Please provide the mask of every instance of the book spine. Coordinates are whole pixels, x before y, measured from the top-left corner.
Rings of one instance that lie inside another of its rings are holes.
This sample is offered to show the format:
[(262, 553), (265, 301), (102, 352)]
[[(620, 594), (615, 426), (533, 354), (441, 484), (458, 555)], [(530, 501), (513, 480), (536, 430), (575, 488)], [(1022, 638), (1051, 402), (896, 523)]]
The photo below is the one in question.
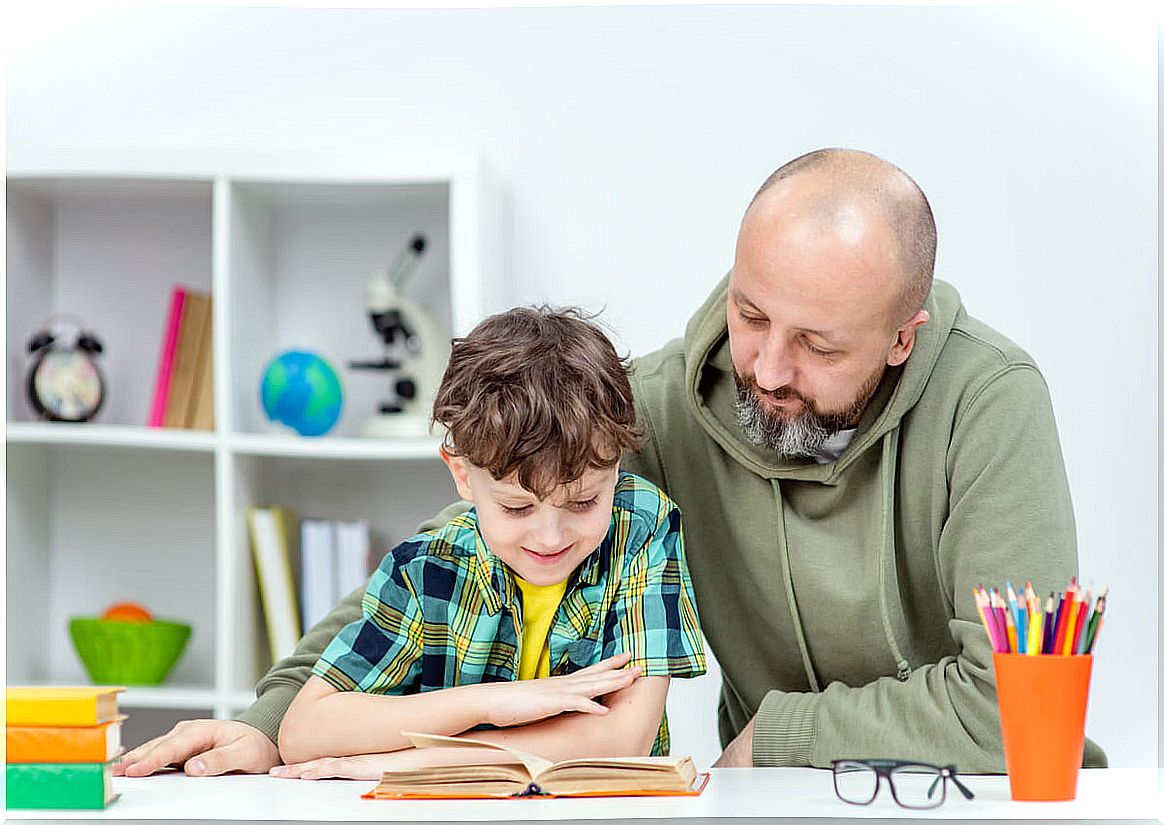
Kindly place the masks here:
[(152, 427), (164, 427), (174, 358), (178, 340), (186, 294), (185, 287), (175, 286), (172, 291), (169, 313), (165, 328), (161, 353), (160, 352), (154, 395), (148, 425)]
[(188, 290), (183, 305), (182, 316), (171, 371), (169, 390), (164, 417), (164, 427), (185, 428), (197, 378), (198, 357), (209, 308), (209, 295)]
[(6, 804), (8, 809), (103, 809), (110, 797), (110, 774), (108, 763), (50, 764), (29, 764), (7, 763), (6, 768)]
[(213, 306), (213, 299), (208, 297), (207, 316), (200, 342), (196, 370), (194, 390), (185, 424), (189, 429), (211, 431), (215, 430), (214, 397)]

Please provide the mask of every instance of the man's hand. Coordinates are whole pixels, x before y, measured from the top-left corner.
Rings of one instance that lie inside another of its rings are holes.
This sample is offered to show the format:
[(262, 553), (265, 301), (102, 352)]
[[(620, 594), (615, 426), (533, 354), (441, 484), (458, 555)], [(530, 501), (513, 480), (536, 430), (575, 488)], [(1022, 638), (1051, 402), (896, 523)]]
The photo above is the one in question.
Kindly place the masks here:
[(712, 767), (753, 767), (753, 734), (755, 718), (753, 717), (733, 741), (729, 743)]
[(634, 683), (641, 674), (641, 668), (625, 668), (631, 657), (630, 652), (624, 652), (568, 675), (520, 681), (484, 683), (476, 687), (488, 692), (484, 708), (484, 722), (501, 728), (527, 724), (568, 712), (578, 712), (604, 715), (610, 710), (594, 698), (621, 690)]
[(169, 765), (183, 765), (188, 776), (210, 776), (235, 771), (250, 773), (265, 773), (281, 762), (277, 748), (265, 734), (250, 725), (239, 721), (206, 719), (178, 722), (170, 732), (149, 741), (122, 756), (120, 763), (113, 767), (114, 775), (132, 777), (147, 776)]

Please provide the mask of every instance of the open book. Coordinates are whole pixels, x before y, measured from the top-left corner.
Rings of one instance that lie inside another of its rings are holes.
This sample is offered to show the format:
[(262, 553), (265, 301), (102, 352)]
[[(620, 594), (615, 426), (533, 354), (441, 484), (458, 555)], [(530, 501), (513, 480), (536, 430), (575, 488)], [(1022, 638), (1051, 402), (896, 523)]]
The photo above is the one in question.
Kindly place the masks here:
[(523, 796), (693, 796), (701, 794), (709, 775), (698, 773), (690, 757), (631, 757), (583, 758), (554, 762), (501, 745), (478, 740), (404, 732), (417, 748), (435, 747), (480, 750), (482, 764), (464, 764), (428, 767), (414, 770), (385, 772), (379, 784), (363, 797), (374, 799), (472, 798)]

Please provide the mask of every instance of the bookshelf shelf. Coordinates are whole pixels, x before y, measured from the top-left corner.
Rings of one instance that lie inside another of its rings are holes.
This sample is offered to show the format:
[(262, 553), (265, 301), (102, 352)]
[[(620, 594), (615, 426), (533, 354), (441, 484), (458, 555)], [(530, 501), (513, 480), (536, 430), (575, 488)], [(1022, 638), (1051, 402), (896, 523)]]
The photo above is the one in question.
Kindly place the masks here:
[(238, 435), (228, 441), (231, 451), (242, 455), (379, 461), (384, 460), (416, 460), (439, 459), (440, 440), (434, 438), (389, 440), (385, 439), (365, 439), (345, 437), (311, 439), (288, 436)]
[(120, 447), (201, 452), (212, 452), (218, 444), (218, 439), (214, 434), (181, 430), (110, 424), (67, 424), (16, 422), (7, 422), (6, 441), (11, 444), (78, 445), (101, 447)]
[[(384, 392), (378, 376), (346, 369), (348, 363), (383, 352), (366, 313), (366, 286), (369, 273), (388, 265), (414, 232), (429, 238), (424, 258), (402, 289), (406, 296), (429, 307), (451, 336), (464, 335), (482, 316), (484, 185), (478, 156), (462, 150), (413, 151), (368, 157), (280, 154), (91, 149), (68, 152), (23, 151), (7, 157), (6, 404), (7, 678), (13, 684), (79, 684), (86, 678), (66, 633), (69, 616), (98, 614), (116, 601), (138, 601), (160, 617), (189, 622), (195, 631), (167, 686), (127, 690), (123, 705), (139, 709), (140, 734), (158, 735), (180, 718), (227, 717), (251, 704), (255, 680), (271, 665), (247, 532), (247, 507), (282, 505), (305, 517), (368, 522), (374, 559), (454, 498), (453, 488), (438, 458), (439, 439), (369, 440), (358, 436), (363, 419), (377, 409)], [(35, 421), (24, 396), (28, 341), (46, 319), (58, 312), (76, 313), (105, 346), (98, 362), (107, 382), (106, 404), (94, 422), (78, 425)], [(214, 432), (146, 427), (172, 288), (177, 284), (211, 295)], [(276, 432), (260, 410), (258, 389), (266, 363), (288, 348), (321, 353), (343, 376), (343, 415), (332, 432), (314, 440)]]

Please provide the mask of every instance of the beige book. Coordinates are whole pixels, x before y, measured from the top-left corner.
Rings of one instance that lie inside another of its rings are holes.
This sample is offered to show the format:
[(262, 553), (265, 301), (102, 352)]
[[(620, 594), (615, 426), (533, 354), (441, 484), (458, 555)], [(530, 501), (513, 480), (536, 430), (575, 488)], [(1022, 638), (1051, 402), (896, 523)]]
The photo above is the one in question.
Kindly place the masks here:
[(188, 405), (185, 426), (190, 429), (211, 431), (215, 430), (213, 376), (214, 372), (213, 337), (213, 300), (208, 298), (207, 316), (199, 344), (192, 396)]
[(472, 798), (518, 796), (695, 796), (702, 792), (708, 775), (698, 773), (690, 756), (578, 758), (555, 762), (502, 745), (479, 740), (407, 732), (403, 732), (417, 748), (453, 748), (479, 750), (481, 755), (480, 763), (428, 767), (414, 770), (384, 772), (379, 784), (364, 797), (373, 799)]
[(181, 318), (164, 419), (164, 426), (182, 428), (187, 426), (187, 416), (197, 377), (197, 363), (204, 330), (210, 319), (210, 295), (188, 289), (186, 294)]

